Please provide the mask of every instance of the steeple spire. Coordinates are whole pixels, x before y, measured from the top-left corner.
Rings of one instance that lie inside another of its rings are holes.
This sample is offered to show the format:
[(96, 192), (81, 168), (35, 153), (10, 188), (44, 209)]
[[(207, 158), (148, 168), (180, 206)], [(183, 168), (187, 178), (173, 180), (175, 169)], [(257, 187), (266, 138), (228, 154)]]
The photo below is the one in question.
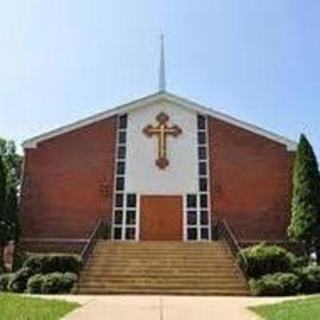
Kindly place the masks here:
[(161, 43), (160, 61), (159, 70), (159, 92), (165, 92), (166, 90), (166, 73), (165, 66), (164, 47), (164, 36), (162, 33), (160, 37)]

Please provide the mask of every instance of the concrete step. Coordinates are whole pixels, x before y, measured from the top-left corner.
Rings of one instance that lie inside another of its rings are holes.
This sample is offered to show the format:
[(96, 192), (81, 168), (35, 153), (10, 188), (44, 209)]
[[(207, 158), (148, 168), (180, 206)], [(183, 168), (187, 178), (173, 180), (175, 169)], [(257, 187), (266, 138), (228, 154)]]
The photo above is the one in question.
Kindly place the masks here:
[(193, 278), (206, 280), (217, 279), (228, 279), (236, 277), (240, 279), (241, 275), (237, 272), (205, 273), (198, 273), (192, 272), (186, 273), (180, 272), (182, 273), (164, 273), (149, 271), (151, 272), (125, 272), (127, 273), (119, 272), (107, 272), (105, 273), (101, 272), (97, 273), (89, 272), (83, 272), (81, 275), (81, 279), (97, 279), (101, 280), (111, 278), (130, 278), (128, 279), (135, 278), (133, 279), (151, 277), (149, 278), (171, 279), (171, 278), (178, 279), (182, 278), (183, 279)]
[(202, 279), (193, 279), (189, 278), (173, 279), (149, 278), (144, 278), (132, 279), (126, 278), (128, 279), (111, 278), (99, 280), (95, 279), (96, 280), (89, 279), (80, 281), (80, 287), (98, 287), (121, 286), (125, 286), (152, 287), (156, 286), (175, 287), (181, 287), (185, 288), (189, 287), (193, 288), (195, 285), (197, 288), (206, 287), (222, 288), (231, 287), (242, 288), (246, 285), (236, 277), (232, 278), (226, 279), (211, 279), (206, 281)]
[(212, 296), (248, 296), (248, 291), (244, 289), (205, 289), (203, 288), (198, 290), (196, 289), (167, 289), (169, 288), (163, 289), (151, 289), (145, 288), (141, 289), (131, 288), (110, 288), (106, 289), (96, 288), (83, 288), (78, 289), (78, 294), (90, 294), (103, 295), (107, 294), (118, 295), (116, 294), (123, 295), (127, 295), (125, 294), (132, 295), (179, 295)]
[(103, 242), (99, 241), (92, 256), (81, 275), (78, 287), (78, 293), (95, 294), (177, 294), (211, 295), (215, 294), (226, 295), (248, 295), (247, 285), (237, 267), (232, 255), (224, 245), (219, 242), (197, 243), (169, 242), (143, 242), (139, 243)]
[(106, 289), (114, 287), (121, 288), (147, 288), (164, 289), (168, 288), (173, 289), (195, 289), (195, 285), (197, 289), (205, 288), (208, 289), (243, 289), (244, 287), (243, 285), (237, 282), (215, 283), (217, 282), (205, 282), (201, 281), (197, 282), (187, 282), (183, 283), (175, 282), (170, 283), (164, 282), (160, 283), (160, 282), (116, 282), (109, 280), (108, 281), (93, 283), (80, 283), (78, 288), (104, 288)]

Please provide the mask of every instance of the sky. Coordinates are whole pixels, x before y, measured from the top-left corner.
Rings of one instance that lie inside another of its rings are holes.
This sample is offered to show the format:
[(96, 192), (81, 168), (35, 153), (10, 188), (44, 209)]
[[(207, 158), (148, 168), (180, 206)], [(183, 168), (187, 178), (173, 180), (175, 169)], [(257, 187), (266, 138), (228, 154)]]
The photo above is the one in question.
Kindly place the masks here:
[(320, 1), (316, 0), (194, 0), (115, 0), (0, 0), (0, 136), (15, 141), (19, 145), (26, 139), (49, 130), (140, 97), (153, 93), (158, 90), (159, 34), (164, 32), (168, 91), (298, 141), (301, 132), (306, 133), (320, 159)]

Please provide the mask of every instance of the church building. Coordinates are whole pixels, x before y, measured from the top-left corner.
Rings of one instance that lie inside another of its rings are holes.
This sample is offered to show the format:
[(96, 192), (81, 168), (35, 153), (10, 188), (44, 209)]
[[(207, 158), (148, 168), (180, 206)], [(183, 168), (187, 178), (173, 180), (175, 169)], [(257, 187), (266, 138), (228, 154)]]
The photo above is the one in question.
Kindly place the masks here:
[(213, 223), (219, 218), (224, 218), (243, 242), (254, 242), (265, 240), (277, 242), (285, 239), (290, 211), (292, 172), (295, 143), (285, 138), (165, 91), (154, 94), (60, 128), (24, 142), (25, 157), (21, 201), (22, 231), (22, 241), (28, 243), (67, 243), (80, 244), (85, 242), (99, 217), (105, 218), (111, 225), (111, 239), (117, 241), (145, 241), (150, 240), (207, 241), (214, 237)]

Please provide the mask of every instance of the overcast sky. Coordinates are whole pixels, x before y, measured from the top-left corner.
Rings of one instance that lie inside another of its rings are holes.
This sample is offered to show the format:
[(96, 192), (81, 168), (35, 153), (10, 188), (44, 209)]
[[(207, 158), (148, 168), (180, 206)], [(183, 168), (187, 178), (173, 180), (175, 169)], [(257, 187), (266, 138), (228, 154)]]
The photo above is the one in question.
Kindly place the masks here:
[(48, 130), (156, 91), (159, 54), (159, 33), (164, 32), (168, 82), (168, 91), (196, 101), (293, 139), (298, 139), (300, 133), (305, 132), (320, 155), (320, 1), (314, 0), (250, 0), (191, 1), (169, 0), (102, 1), (86, 0), (0, 0), (0, 136), (13, 139), (19, 144), (25, 139)]

